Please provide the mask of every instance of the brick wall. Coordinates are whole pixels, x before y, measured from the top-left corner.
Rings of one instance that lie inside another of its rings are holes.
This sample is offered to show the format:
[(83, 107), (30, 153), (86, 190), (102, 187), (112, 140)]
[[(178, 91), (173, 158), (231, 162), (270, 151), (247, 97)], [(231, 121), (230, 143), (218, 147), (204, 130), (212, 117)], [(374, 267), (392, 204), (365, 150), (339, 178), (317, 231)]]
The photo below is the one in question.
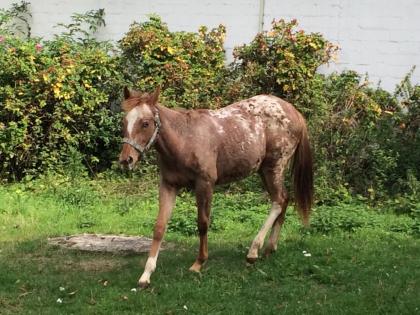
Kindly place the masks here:
[[(381, 0), (265, 0), (264, 13), (264, 29), (268, 29), (273, 18), (298, 19), (301, 27), (307, 31), (320, 32), (342, 48), (338, 63), (327, 67), (321, 71), (330, 71), (346, 69), (353, 69), (363, 73), (367, 72), (373, 82), (381, 81), (381, 85), (391, 91), (414, 64), (420, 66), (420, 0), (385, 1)], [(196, 31), (199, 25), (216, 26), (221, 23), (227, 26), (226, 48), (229, 60), (233, 46), (251, 41), (258, 30), (260, 0), (254, 0), (153, 0), (31, 0), (31, 6), (33, 35), (48, 38), (59, 31), (53, 26), (60, 22), (69, 22), (71, 13), (78, 12), (82, 13), (91, 9), (105, 8), (107, 26), (97, 34), (98, 38), (116, 40), (120, 39), (133, 21), (142, 21), (151, 13), (157, 13), (167, 22), (172, 30)], [(14, 1), (8, 0), (0, 0), (0, 7), (6, 8)], [(415, 73), (413, 80), (420, 84), (420, 68)]]

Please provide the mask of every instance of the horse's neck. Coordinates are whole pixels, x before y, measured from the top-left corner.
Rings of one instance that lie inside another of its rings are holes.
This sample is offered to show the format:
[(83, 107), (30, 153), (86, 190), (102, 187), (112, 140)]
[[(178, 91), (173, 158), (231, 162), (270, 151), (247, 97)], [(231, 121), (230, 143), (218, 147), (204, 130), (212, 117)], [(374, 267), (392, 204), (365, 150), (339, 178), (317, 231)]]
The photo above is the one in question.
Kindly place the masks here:
[(185, 130), (188, 128), (187, 121), (185, 113), (176, 111), (162, 106), (158, 106), (159, 114), (162, 126), (160, 131), (159, 136), (156, 142), (156, 148), (159, 153), (163, 156), (169, 157), (172, 159), (176, 159), (180, 154), (180, 147), (181, 149), (185, 140), (182, 135), (185, 134)]

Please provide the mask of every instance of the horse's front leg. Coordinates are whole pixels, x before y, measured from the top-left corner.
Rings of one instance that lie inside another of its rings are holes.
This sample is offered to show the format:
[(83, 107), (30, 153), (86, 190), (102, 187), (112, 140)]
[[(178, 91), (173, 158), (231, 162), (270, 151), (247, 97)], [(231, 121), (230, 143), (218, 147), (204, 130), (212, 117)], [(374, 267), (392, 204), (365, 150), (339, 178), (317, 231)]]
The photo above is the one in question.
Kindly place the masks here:
[(200, 240), (200, 244), (198, 256), (194, 264), (190, 267), (190, 271), (199, 272), (204, 264), (208, 258), (208, 242), (207, 233), (210, 221), (211, 204), (213, 193), (213, 183), (205, 180), (197, 180), (195, 190), (197, 206), (198, 214), (198, 228)]
[(144, 271), (137, 284), (142, 288), (146, 288), (150, 283), (150, 278), (151, 274), (155, 271), (156, 267), (156, 263), (159, 252), (160, 247), (166, 228), (168, 221), (170, 218), (175, 202), (177, 191), (177, 189), (161, 181), (159, 189), (159, 211), (156, 223), (154, 229), (154, 233), (151, 248), (149, 252), (149, 256), (146, 263)]

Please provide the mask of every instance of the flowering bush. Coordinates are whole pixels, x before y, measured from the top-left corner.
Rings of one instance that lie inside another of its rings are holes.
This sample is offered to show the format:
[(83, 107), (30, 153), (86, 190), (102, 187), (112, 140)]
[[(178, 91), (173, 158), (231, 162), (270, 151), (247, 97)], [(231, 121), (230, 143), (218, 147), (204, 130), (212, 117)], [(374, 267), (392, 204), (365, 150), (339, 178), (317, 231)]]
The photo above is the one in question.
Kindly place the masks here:
[(84, 153), (85, 163), (93, 168), (109, 161), (110, 151), (114, 152), (119, 133), (119, 116), (111, 110), (111, 104), (117, 97), (122, 88), (122, 78), (116, 59), (110, 56), (104, 48), (84, 46), (77, 43), (59, 38), (52, 41), (42, 43), (35, 39), (24, 40), (11, 36), (5, 36), (0, 39), (0, 114), (0, 176), (8, 178), (20, 178), (26, 174), (41, 171), (63, 161), (66, 157), (70, 146)]
[(197, 33), (183, 32), (170, 32), (167, 25), (157, 16), (151, 16), (147, 22), (132, 24), (128, 32), (120, 41), (123, 68), (126, 76), (138, 90), (145, 91), (151, 90), (157, 85), (162, 85), (162, 99), (168, 106), (180, 106), (186, 108), (199, 108), (216, 107), (220, 105), (222, 98), (221, 94), (222, 80), (226, 70), (224, 65), (225, 57), (223, 45), (225, 34), (225, 27), (221, 25), (217, 28), (207, 31), (206, 27), (201, 27)]
[(319, 66), (330, 61), (338, 48), (326, 40), (321, 34), (315, 33), (308, 34), (301, 30), (297, 30), (297, 20), (287, 21), (279, 20), (273, 21), (271, 30), (260, 33), (248, 44), (235, 48), (234, 52), (233, 75), (235, 79), (231, 87), (231, 95), (237, 93), (243, 96), (249, 96), (264, 93), (277, 95), (294, 103), (307, 89), (308, 82), (314, 77)]

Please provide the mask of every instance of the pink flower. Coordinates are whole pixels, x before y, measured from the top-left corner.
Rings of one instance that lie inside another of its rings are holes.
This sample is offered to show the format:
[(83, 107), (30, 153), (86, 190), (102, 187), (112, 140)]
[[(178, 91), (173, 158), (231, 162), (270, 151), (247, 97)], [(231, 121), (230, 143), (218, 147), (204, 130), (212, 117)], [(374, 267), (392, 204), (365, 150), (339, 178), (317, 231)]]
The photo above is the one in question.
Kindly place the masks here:
[(35, 46), (35, 49), (38, 51), (42, 50), (43, 46), (39, 43), (38, 42)]
[(2, 43), (5, 39), (3, 36), (0, 36), (0, 43)]

